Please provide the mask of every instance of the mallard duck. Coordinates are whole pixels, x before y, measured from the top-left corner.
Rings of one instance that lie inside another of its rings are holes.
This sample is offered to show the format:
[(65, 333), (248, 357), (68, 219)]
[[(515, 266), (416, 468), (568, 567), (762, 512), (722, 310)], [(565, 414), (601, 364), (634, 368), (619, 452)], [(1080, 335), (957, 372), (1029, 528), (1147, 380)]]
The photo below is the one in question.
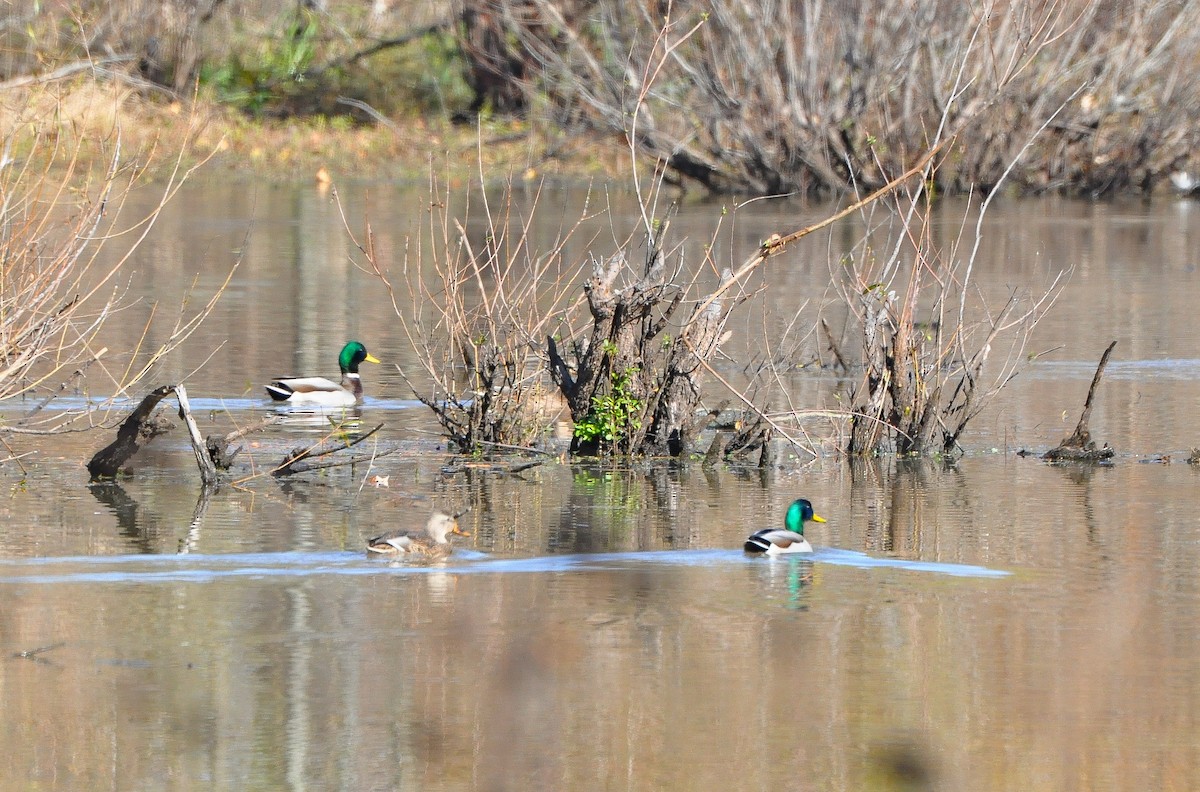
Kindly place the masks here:
[(367, 543), (368, 552), (393, 555), (404, 555), (425, 558), (440, 558), (452, 553), (452, 546), (449, 541), (449, 535), (471, 536), (469, 532), (463, 531), (458, 524), (458, 519), (466, 510), (453, 515), (436, 512), (430, 518), (422, 531), (394, 531), (369, 539)]
[(744, 551), (756, 553), (764, 552), (769, 555), (792, 553), (812, 553), (813, 549), (803, 534), (805, 521), (826, 522), (824, 518), (816, 515), (810, 501), (802, 498), (794, 501), (787, 510), (783, 529), (763, 529), (754, 533), (745, 541)]
[(273, 400), (302, 405), (341, 407), (352, 406), (362, 401), (363, 389), (358, 370), (361, 362), (380, 363), (378, 359), (368, 353), (364, 345), (356, 341), (351, 341), (345, 345), (339, 356), (339, 365), (342, 377), (340, 385), (322, 377), (299, 377), (281, 378), (267, 385), (266, 390)]

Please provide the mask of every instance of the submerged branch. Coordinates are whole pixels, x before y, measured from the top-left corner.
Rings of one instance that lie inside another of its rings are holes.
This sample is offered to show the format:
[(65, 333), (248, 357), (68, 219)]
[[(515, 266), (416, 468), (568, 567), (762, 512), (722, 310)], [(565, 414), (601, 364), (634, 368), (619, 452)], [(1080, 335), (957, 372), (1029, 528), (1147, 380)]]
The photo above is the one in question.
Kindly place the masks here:
[(282, 463), (271, 471), (273, 476), (280, 477), (313, 470), (365, 461), (392, 453), (392, 449), (368, 456), (353, 456), (349, 459), (326, 460), (317, 462), (319, 458), (350, 449), (369, 438), (383, 428), (384, 424), (380, 423), (369, 431), (353, 439), (346, 439), (334, 440), (330, 438), (324, 438), (311, 446), (295, 449), (285, 457)]

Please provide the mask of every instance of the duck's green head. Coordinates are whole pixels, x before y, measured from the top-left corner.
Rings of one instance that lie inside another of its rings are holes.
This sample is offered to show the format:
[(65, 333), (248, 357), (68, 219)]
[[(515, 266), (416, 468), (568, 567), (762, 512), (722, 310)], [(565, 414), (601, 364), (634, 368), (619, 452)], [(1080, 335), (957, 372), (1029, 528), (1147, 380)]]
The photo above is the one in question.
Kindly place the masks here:
[(358, 373), (359, 364), (363, 362), (380, 363), (378, 359), (368, 353), (364, 345), (357, 341), (351, 341), (345, 345), (339, 356), (339, 365), (342, 373)]
[(804, 525), (805, 521), (822, 522), (827, 521), (815, 513), (811, 503), (806, 499), (801, 498), (794, 501), (787, 510), (785, 518), (785, 528), (801, 535), (804, 533)]

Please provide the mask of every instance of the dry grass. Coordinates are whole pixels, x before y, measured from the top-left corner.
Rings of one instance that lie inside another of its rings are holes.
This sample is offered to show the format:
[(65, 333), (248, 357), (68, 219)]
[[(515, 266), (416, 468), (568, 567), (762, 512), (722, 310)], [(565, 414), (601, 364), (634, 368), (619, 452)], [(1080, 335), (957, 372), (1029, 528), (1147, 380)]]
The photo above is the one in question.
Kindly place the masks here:
[[(187, 103), (153, 96), (116, 81), (99, 81), (77, 75), (67, 80), (0, 91), (0, 135), (7, 139), (30, 119), (55, 119), (65, 147), (71, 150), (75, 168), (104, 170), (108, 153), (103, 143), (119, 128), (126, 161), (146, 160), (155, 151), (185, 151), (185, 167), (207, 159), (206, 172), (265, 181), (283, 181), (314, 178), (322, 168), (337, 177), (423, 181), (432, 160), (444, 164), (452, 181), (469, 181), (483, 164), (486, 173), (519, 175), (522, 179), (616, 178), (620, 148), (615, 140), (566, 135), (526, 121), (500, 120), (473, 126), (415, 117), (396, 119), (385, 125), (359, 125), (345, 118), (253, 119), (199, 95)], [(28, 139), (13, 150), (14, 158), (34, 157), (61, 166), (45, 148), (34, 148)]]

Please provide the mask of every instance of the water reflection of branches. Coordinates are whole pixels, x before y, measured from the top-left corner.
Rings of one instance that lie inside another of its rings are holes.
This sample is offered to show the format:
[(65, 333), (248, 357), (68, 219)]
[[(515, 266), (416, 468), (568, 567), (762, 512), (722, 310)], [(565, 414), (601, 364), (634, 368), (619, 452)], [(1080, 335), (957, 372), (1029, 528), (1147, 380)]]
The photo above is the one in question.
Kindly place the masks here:
[[(959, 500), (967, 501), (970, 491), (959, 468), (937, 460), (918, 458), (899, 460), (884, 458), (856, 459), (850, 459), (851, 502), (851, 523), (864, 523), (866, 530), (862, 549), (872, 552), (911, 554), (920, 550), (923, 530), (927, 523), (938, 526), (938, 519), (926, 519), (930, 493), (960, 492)], [(954, 478), (950, 487), (941, 477), (947, 474)], [(865, 506), (866, 515), (857, 515), (856, 511)]]
[[(146, 516), (141, 512), (139, 503), (116, 481), (92, 482), (88, 489), (98, 501), (110, 510), (116, 518), (121, 534), (132, 541), (136, 553), (149, 555), (164, 552), (158, 544), (161, 520), (154, 516)], [(213, 490), (201, 486), (186, 536), (180, 540), (178, 552), (182, 554), (194, 549), (200, 537), (200, 529)]]

